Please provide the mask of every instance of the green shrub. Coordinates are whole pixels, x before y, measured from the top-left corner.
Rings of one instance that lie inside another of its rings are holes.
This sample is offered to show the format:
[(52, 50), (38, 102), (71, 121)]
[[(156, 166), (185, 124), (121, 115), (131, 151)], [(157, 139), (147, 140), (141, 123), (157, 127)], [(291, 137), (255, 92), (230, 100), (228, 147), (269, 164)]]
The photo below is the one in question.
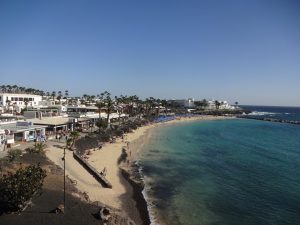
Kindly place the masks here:
[(25, 206), (27, 201), (31, 199), (34, 195), (36, 193), (41, 190), (43, 183), (44, 179), (46, 176), (46, 171), (41, 168), (39, 164), (37, 165), (32, 165), (25, 168), (21, 168), (17, 170), (15, 174), (11, 174), (4, 176), (0, 179), (0, 214), (7, 212), (19, 211)]
[(22, 154), (22, 151), (19, 149), (11, 149), (7, 151), (9, 152), (8, 153), (7, 157), (9, 162), (17, 161), (21, 158)]
[(98, 130), (103, 130), (107, 128), (108, 124), (106, 120), (101, 119), (97, 121), (96, 124), (96, 126), (100, 129)]
[(31, 148), (26, 148), (25, 151), (29, 153), (33, 153), (44, 154), (45, 150), (45, 149), (47, 146), (45, 143), (41, 142), (37, 142), (33, 145), (35, 146)]

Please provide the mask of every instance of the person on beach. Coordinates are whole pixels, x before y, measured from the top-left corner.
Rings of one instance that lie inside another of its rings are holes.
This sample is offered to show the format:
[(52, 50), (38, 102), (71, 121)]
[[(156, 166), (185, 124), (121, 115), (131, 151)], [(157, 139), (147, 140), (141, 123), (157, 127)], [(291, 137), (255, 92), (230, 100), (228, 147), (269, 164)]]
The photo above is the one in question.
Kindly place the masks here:
[(106, 167), (104, 167), (104, 169), (99, 173), (103, 176), (106, 176)]

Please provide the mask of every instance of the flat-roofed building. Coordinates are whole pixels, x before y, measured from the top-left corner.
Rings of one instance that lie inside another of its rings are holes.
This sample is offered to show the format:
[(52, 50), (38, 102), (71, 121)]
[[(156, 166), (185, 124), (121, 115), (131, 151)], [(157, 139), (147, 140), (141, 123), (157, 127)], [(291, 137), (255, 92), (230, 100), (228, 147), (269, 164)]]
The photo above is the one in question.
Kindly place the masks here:
[(35, 125), (31, 122), (25, 121), (18, 121), (10, 123), (0, 124), (0, 130), (4, 130), (4, 136), (6, 143), (6, 144), (11, 145), (15, 143), (16, 142), (24, 142), (32, 141), (44, 138), (45, 136), (45, 132), (46, 126), (42, 125)]
[(29, 121), (36, 125), (41, 125), (46, 126), (46, 133), (47, 137), (51, 138), (52, 137), (59, 133), (63, 133), (71, 131), (78, 130), (80, 131), (89, 129), (91, 123), (92, 125), (93, 123), (91, 118), (79, 118), (60, 116), (56, 116), (58, 117), (43, 117), (39, 119), (38, 118), (32, 119), (28, 119), (28, 122)]
[(38, 105), (41, 100), (42, 100), (42, 96), (38, 95), (29, 94), (11, 93), (0, 93), (0, 107), (3, 107), (7, 109), (8, 110), (20, 112), (21, 110), (22, 109), (30, 106), (34, 106)]
[(196, 105), (194, 105), (194, 100), (193, 98), (189, 98), (187, 99), (180, 99), (174, 100), (174, 99), (172, 100), (168, 100), (168, 103), (171, 104), (181, 107), (188, 108), (192, 108)]

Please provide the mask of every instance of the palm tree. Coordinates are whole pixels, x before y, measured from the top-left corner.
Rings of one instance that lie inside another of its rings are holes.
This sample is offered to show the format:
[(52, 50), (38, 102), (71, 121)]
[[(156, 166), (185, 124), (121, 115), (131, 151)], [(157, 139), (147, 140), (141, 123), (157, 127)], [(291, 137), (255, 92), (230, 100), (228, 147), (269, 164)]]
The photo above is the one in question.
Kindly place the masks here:
[(157, 112), (156, 113), (158, 117), (160, 115), (160, 111), (161, 101), (159, 98), (155, 100), (155, 104), (157, 108)]
[(28, 98), (25, 98), (24, 101), (25, 107), (27, 111), (28, 104), (29, 102)]
[(40, 92), (39, 90), (39, 96), (40, 94), (43, 98), (45, 96), (45, 92), (41, 90)]
[(125, 103), (125, 97), (122, 95), (120, 95), (120, 97), (115, 96), (115, 101), (117, 109), (117, 111), (119, 118), (119, 126), (121, 123), (121, 114), (123, 114), (123, 105), (121, 104)]
[(88, 96), (87, 94), (83, 94), (82, 98), (83, 96), (83, 100), (84, 98), (86, 100)]
[(7, 107), (8, 105), (7, 110), (9, 110), (11, 103), (10, 99), (9, 101), (8, 99), (6, 102)]
[(68, 90), (65, 90), (65, 93), (66, 105), (68, 105), (68, 98), (69, 94)]
[(54, 102), (54, 99), (56, 95), (56, 91), (52, 91), (52, 94), (51, 95)]
[(203, 99), (202, 102), (204, 108), (206, 108), (209, 104), (207, 100), (205, 99)]
[(217, 99), (215, 102), (216, 109), (218, 110), (221, 104)]
[(103, 96), (104, 98), (104, 102), (107, 110), (106, 114), (107, 112), (107, 118), (106, 120), (108, 124), (108, 127), (110, 122), (109, 119), (110, 115), (114, 108), (114, 104), (112, 99), (111, 98), (111, 94), (109, 92), (105, 91)]
[(205, 99), (204, 99), (200, 101), (195, 101), (194, 103), (195, 105), (201, 107), (199, 108), (205, 109), (208, 105), (208, 101)]
[(6, 85), (1, 85), (0, 90), (1, 88), (1, 92), (5, 93), (6, 91)]
[(146, 98), (145, 102), (145, 106), (148, 119), (149, 118), (153, 108), (155, 104), (154, 101), (155, 103), (155, 99), (152, 97), (148, 97), (150, 98)]
[(22, 93), (24, 93), (26, 89), (25, 87), (21, 87), (19, 88)]
[(161, 106), (164, 107), (165, 110), (164, 111), (166, 116), (167, 112), (167, 109), (168, 103), (166, 99), (162, 99), (164, 100), (161, 100)]
[(59, 105), (61, 103), (62, 93), (62, 91), (58, 91), (57, 101), (58, 99), (59, 101)]
[[(98, 121), (99, 125), (101, 122), (101, 112), (102, 110), (105, 106), (104, 97), (104, 93), (102, 93), (98, 96), (100, 96), (98, 101), (97, 101), (95, 105), (98, 109), (99, 116)], [(99, 132), (99, 134), (101, 129), (100, 128), (102, 126), (99, 126)]]
[(67, 145), (66, 147), (70, 149), (72, 149), (73, 145), (74, 145), (76, 140), (80, 137), (80, 135), (78, 131), (72, 131), (70, 134), (66, 144)]
[(239, 104), (236, 100), (235, 104), (236, 108), (238, 108), (238, 104)]
[(65, 97), (68, 97), (69, 95), (69, 91), (67, 90), (65, 90)]
[(18, 86), (17, 85), (13, 85), (12, 88), (14, 93), (16, 93), (18, 89)]

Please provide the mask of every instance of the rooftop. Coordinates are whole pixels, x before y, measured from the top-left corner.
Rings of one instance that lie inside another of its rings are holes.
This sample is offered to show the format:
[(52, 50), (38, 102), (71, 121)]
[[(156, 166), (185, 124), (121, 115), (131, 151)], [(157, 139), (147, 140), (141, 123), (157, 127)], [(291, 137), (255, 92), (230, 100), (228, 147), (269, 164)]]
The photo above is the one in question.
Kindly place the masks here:
[(54, 125), (54, 126), (58, 125), (67, 124), (71, 122), (70, 119), (71, 118), (65, 117), (44, 117), (41, 119), (28, 119), (28, 121), (35, 123), (33, 124), (50, 125)]
[(21, 126), (17, 126), (17, 123), (12, 123), (10, 124), (4, 124), (0, 125), (0, 129), (9, 130), (15, 132), (20, 132), (24, 131), (38, 129), (47, 127), (45, 126), (41, 125), (37, 125)]

